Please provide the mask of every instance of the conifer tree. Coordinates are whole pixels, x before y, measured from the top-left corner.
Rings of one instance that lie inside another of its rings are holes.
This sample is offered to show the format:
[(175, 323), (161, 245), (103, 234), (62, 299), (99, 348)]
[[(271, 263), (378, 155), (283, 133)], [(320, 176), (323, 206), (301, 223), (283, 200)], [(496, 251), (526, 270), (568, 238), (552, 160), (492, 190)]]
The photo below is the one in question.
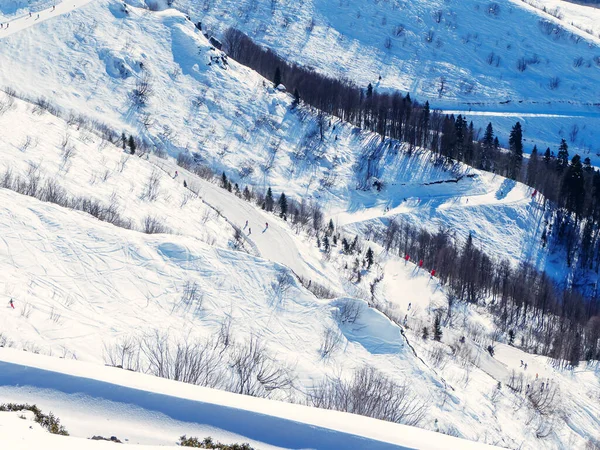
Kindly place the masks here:
[(134, 155), (137, 147), (134, 139), (133, 136), (130, 135), (128, 142), (129, 150), (130, 150), (130, 154)]
[(266, 211), (271, 212), (273, 211), (274, 201), (271, 188), (269, 187), (267, 191), (266, 197), (265, 200), (265, 207)]
[(509, 177), (514, 180), (518, 179), (522, 165), (523, 155), (522, 130), (520, 122), (517, 122), (513, 127), (510, 134), (509, 141), (509, 145), (511, 152), (511, 160), (510, 164)]
[(274, 77), (273, 79), (274, 85), (275, 87), (279, 86), (282, 82), (281, 70), (278, 66), (275, 71)]
[(556, 166), (559, 171), (561, 171), (566, 168), (567, 168), (569, 160), (568, 146), (566, 140), (562, 138), (557, 157)]
[(294, 98), (293, 105), (298, 105), (300, 102), (300, 96), (299, 92), (297, 88), (295, 88), (294, 91)]
[(284, 218), (284, 220), (287, 220), (288, 204), (287, 199), (285, 195), (286, 194), (282, 192), (278, 201), (280, 212), (280, 217)]
[(369, 247), (366, 253), (367, 267), (369, 269), (370, 269), (373, 263), (374, 257), (373, 251), (372, 251), (371, 247)]
[(434, 327), (433, 325), (434, 331), (434, 340), (436, 341), (440, 341), (442, 337), (443, 331), (442, 333), (441, 322), (441, 314), (437, 313), (435, 317), (434, 322)]

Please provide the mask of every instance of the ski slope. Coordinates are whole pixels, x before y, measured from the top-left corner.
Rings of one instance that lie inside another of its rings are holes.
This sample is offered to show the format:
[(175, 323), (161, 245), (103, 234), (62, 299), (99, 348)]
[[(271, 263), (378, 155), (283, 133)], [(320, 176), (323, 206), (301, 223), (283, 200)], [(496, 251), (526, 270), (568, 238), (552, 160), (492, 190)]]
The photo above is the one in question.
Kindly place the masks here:
[[(449, 448), (484, 449), (492, 447), (418, 429), (339, 412), (322, 410), (232, 394), (138, 374), (118, 369), (47, 357), (12, 350), (0, 349), (0, 397), (7, 401), (26, 401), (53, 411), (75, 438), (47, 438), (47, 444), (62, 448), (74, 439), (73, 448), (98, 448), (102, 445), (80, 439), (96, 435), (116, 435), (122, 440), (127, 438), (127, 444), (146, 444), (135, 448), (147, 449), (149, 444), (172, 445), (183, 434), (205, 437), (209, 435), (224, 442), (248, 442), (262, 449), (291, 449), (300, 448), (323, 449), (444, 449)], [(0, 440), (12, 450), (28, 447), (44, 436), (25, 429), (15, 436), (14, 430), (0, 425)], [(0, 413), (0, 423), (4, 422), (7, 413)]]
[[(423, 102), (427, 99), (434, 108), (464, 111), (482, 132), (491, 120), (502, 144), (507, 145), (510, 128), (519, 119), (525, 122), (524, 136), (532, 144), (525, 147), (529, 152), (534, 145), (556, 148), (576, 125), (580, 132), (569, 145), (598, 162), (600, 152), (598, 79), (600, 75), (600, 38), (597, 30), (590, 34), (584, 30), (596, 28), (597, 10), (557, 0), (502, 0), (486, 4), (475, 1), (378, 1), (348, 0), (337, 2), (314, 0), (302, 3), (286, 0), (276, 2), (221, 0), (203, 3), (185, 0), (177, 6), (191, 14), (194, 21), (202, 21), (204, 28), (218, 35), (228, 26), (240, 28), (254, 39), (289, 59), (341, 78), (347, 78), (365, 87), (370, 83), (378, 90), (400, 89)], [(558, 6), (564, 12), (562, 20), (542, 11), (544, 5), (549, 11)], [(532, 61), (523, 72), (517, 69), (519, 58)], [(539, 114), (557, 114), (568, 116), (559, 121)], [(558, 80), (557, 87), (550, 83), (555, 76)], [(496, 113), (482, 117), (479, 112)]]

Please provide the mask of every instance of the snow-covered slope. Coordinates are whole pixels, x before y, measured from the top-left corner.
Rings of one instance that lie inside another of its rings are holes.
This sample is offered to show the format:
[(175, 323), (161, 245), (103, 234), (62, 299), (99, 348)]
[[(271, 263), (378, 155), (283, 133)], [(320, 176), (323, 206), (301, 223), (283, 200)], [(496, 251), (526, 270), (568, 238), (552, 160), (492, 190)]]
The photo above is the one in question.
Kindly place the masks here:
[[(304, 2), (289, 0), (217, 0), (202, 2), (183, 0), (177, 5), (217, 35), (228, 26), (238, 27), (260, 42), (290, 59), (364, 86), (371, 82), (378, 90), (399, 89), (444, 110), (464, 112), (480, 128), (492, 121), (503, 143), (507, 144), (509, 128), (518, 120), (523, 124), (525, 137), (539, 145), (555, 147), (575, 126), (580, 130), (570, 144), (581, 153), (589, 150), (596, 161), (600, 150), (598, 85), (600, 81), (600, 38), (569, 24), (576, 21), (589, 29), (597, 14), (590, 9), (555, 0), (502, 0), (487, 2), (455, 0), (417, 1), (312, 0)], [(562, 21), (541, 10), (545, 4), (550, 12), (558, 3), (567, 11), (587, 18), (584, 22), (568, 13)], [(525, 62), (526, 69), (518, 69), (519, 59)]]
[[(66, 109), (72, 109), (106, 123), (117, 130), (124, 129), (147, 138), (161, 150), (174, 154), (190, 149), (218, 172), (225, 170), (230, 178), (242, 185), (248, 183), (261, 190), (271, 185), (275, 191), (317, 200), (333, 214), (346, 211), (357, 212), (376, 206), (379, 216), (385, 207), (398, 208), (405, 198), (413, 217), (434, 230), (460, 209), (444, 207), (466, 203), (468, 196), (484, 195), (482, 202), (469, 199), (470, 204), (485, 203), (485, 207), (460, 208), (462, 217), (454, 222), (460, 236), (465, 237), (470, 230), (469, 222), (475, 223), (474, 230), (499, 229), (498, 218), (509, 216), (506, 232), (511, 238), (492, 233), (480, 233), (481, 245), (497, 256), (507, 256), (517, 263), (538, 229), (539, 218), (529, 211), (526, 190), (521, 186), (516, 188), (518, 202), (496, 194), (504, 181), (474, 172), (474, 178), (464, 177), (460, 182), (435, 186), (427, 183), (455, 179), (466, 169), (459, 166), (454, 173), (431, 164), (429, 153), (406, 154), (401, 146), (381, 143), (379, 138), (333, 120), (321, 142), (315, 117), (303, 108), (291, 109), (291, 98), (285, 93), (275, 92), (267, 81), (231, 60), (226, 64), (204, 37), (181, 13), (171, 10), (156, 12), (129, 7), (126, 14), (119, 2), (108, 0), (97, 0), (71, 12), (43, 22), (0, 40), (0, 54), (11, 63), (0, 66), (0, 81), (34, 98), (44, 96)], [(365, 174), (366, 160), (382, 158), (373, 172), (389, 186), (380, 195), (356, 190), (370, 186)], [(144, 108), (134, 108), (130, 95), (145, 72), (149, 74), (153, 92)], [(546, 266), (546, 254), (535, 246), (536, 254), (528, 255), (541, 268)], [(32, 133), (23, 128), (20, 140)]]
[[(463, 308), (460, 325), (447, 328), (441, 343), (420, 339), (421, 330), (445, 301), (444, 288), (414, 267), (378, 250), (376, 267), (361, 284), (348, 281), (346, 267), (354, 262), (335, 253), (330, 259), (316, 248), (314, 238), (163, 158), (130, 156), (77, 123), (81, 113), (116, 130), (142, 137), (161, 154), (194, 153), (196, 158), (239, 183), (263, 193), (266, 187), (322, 204), (335, 221), (349, 231), (362, 231), (400, 215), (431, 229), (448, 226), (461, 238), (473, 231), (476, 244), (495, 256), (508, 257), (515, 264), (527, 258), (559, 280), (567, 275), (557, 257), (536, 246), (543, 214), (527, 187), (459, 165), (449, 170), (433, 164), (430, 153), (406, 149), (332, 119), (321, 142), (314, 114), (306, 108), (291, 108), (291, 98), (248, 69), (223, 57), (179, 11), (152, 12), (111, 0), (75, 1), (41, 11), (39, 21), (20, 16), (0, 33), (0, 82), (34, 100), (28, 103), (0, 93), (0, 136), (0, 174), (7, 168), (16, 176), (57, 181), (69, 196), (84, 196), (117, 206), (121, 215), (132, 222), (134, 230), (119, 228), (81, 213), (0, 189), (0, 302), (16, 301), (0, 318), (1, 341), (29, 351), (82, 359), (98, 364), (115, 343), (152, 336), (156, 329), (173, 338), (210, 339), (229, 326), (239, 346), (259, 338), (271, 358), (293, 375), (293, 388), (276, 390), (271, 397), (305, 400), (305, 394), (326, 378), (350, 378), (354, 370), (365, 365), (376, 369), (398, 384), (408, 383), (412, 394), (429, 406), (421, 427), (486, 443), (525, 448), (582, 448), (598, 427), (598, 373), (590, 366), (571, 373), (553, 369), (550, 360), (531, 356), (500, 344), (496, 359), (485, 353), (494, 327), (486, 312)], [(535, 409), (527, 392), (506, 387), (521, 358), (565, 390), (550, 419)], [(373, 293), (399, 318), (407, 315), (404, 329), (361, 299), (379, 269), (384, 273), (383, 293)], [(332, 288), (341, 298), (319, 300), (298, 283), (295, 274)], [(598, 81), (592, 67), (573, 91), (579, 103)], [(146, 217), (156, 218), (167, 227), (162, 234), (147, 235), (140, 232)], [(146, 79), (153, 89), (145, 105), (134, 105), (132, 94)], [(61, 120), (34, 103), (41, 95), (65, 110)], [(343, 323), (338, 316), (345, 305), (355, 305), (361, 313), (353, 324)], [(253, 232), (244, 229), (243, 253), (233, 241), (233, 225), (242, 228), (247, 219)], [(15, 390), (13, 380), (4, 391), (18, 394), (10, 399), (36, 401), (38, 390), (28, 398), (27, 389)], [(328, 357), (323, 357), (323, 341), (328, 332), (340, 346)], [(518, 93), (541, 90), (530, 82), (503, 84)], [(386, 185), (381, 193), (373, 190), (364, 165), (371, 160), (370, 174)], [(354, 26), (356, 52), (367, 56), (359, 27)], [(563, 41), (556, 68), (564, 68), (568, 46)], [(333, 12), (337, 6), (324, 1), (314, 13)], [(222, 382), (234, 376), (231, 364), (223, 363)], [(429, 46), (416, 49), (428, 59), (439, 54)], [(366, 15), (391, 6), (385, 1), (364, 10)], [(518, 23), (528, 24), (521, 9), (513, 9)], [(460, 107), (461, 91), (446, 106)], [(359, 70), (370, 77), (366, 64), (357, 57)], [(464, 347), (458, 344), (464, 329), (468, 331)], [(350, 1), (340, 4), (344, 12), (355, 5)], [(466, 13), (468, 5), (448, 3)], [(446, 57), (467, 57), (458, 50)], [(159, 187), (149, 196), (148, 185)], [(172, 438), (160, 435), (161, 444)], [(221, 26), (233, 22), (225, 16)], [(386, 86), (387, 73), (378, 89)]]
[(135, 448), (148, 450), (148, 444), (173, 446), (181, 435), (202, 437), (210, 436), (223, 442), (248, 442), (260, 449), (295, 449), (300, 448), (323, 449), (445, 449), (449, 448), (484, 449), (492, 447), (418, 429), (339, 412), (329, 411), (238, 395), (147, 376), (118, 369), (0, 349), (0, 399), (8, 401), (31, 402), (56, 414), (74, 438), (48, 436), (44, 431), (28, 429), (28, 422), (16, 420), (16, 414), (0, 413), (0, 441), (11, 450), (29, 449), (39, 444), (47, 449), (64, 448), (90, 449), (103, 448), (101, 444), (83, 440), (94, 435), (115, 436), (129, 444), (147, 444)]

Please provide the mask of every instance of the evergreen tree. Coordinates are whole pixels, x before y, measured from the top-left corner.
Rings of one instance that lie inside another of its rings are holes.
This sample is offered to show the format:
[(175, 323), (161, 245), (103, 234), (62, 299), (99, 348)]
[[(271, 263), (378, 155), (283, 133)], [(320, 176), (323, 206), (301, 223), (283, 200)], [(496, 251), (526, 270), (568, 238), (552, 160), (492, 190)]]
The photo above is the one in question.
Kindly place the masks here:
[(593, 170), (591, 163), (591, 161), (589, 157), (586, 157), (584, 160), (583, 164), (583, 168), (586, 173), (591, 173)]
[(226, 175), (224, 171), (222, 174), (221, 181), (221, 186), (223, 189), (227, 189), (228, 184), (228, 180)]
[(284, 218), (284, 220), (287, 220), (288, 204), (287, 200), (286, 195), (282, 192), (278, 201), (280, 212), (280, 217)]
[(369, 247), (366, 254), (367, 266), (368, 269), (370, 269), (373, 263), (374, 257), (373, 251), (372, 251), (371, 247)]
[(561, 196), (568, 210), (575, 212), (577, 218), (580, 216), (582, 212), (585, 195), (585, 185), (583, 167), (581, 163), (581, 159), (579, 155), (575, 155), (572, 159), (565, 175), (562, 192)]
[(373, 87), (371, 83), (369, 83), (367, 87), (366, 97), (369, 98), (371, 98), (373, 93)]
[(457, 159), (462, 161), (464, 159), (465, 143), (467, 132), (467, 127), (466, 122), (463, 118), (462, 115), (458, 115), (455, 122), (455, 128), (456, 150), (456, 154), (453, 156)]
[(543, 158), (544, 162), (546, 165), (550, 163), (552, 156), (552, 154), (550, 148), (548, 147), (545, 152)]
[(281, 70), (278, 66), (275, 71), (274, 77), (273, 79), (274, 85), (275, 87), (279, 86), (282, 82)]
[(323, 245), (325, 252), (329, 252), (330, 248), (329, 238), (326, 234), (323, 239)]
[(134, 139), (133, 136), (130, 135), (128, 142), (129, 150), (130, 150), (130, 154), (134, 155), (137, 147)]
[(269, 186), (265, 199), (265, 210), (269, 212), (273, 212), (274, 201), (271, 188)]
[(508, 343), (511, 347), (514, 344), (515, 334), (513, 330), (511, 328), (508, 332), (508, 338), (509, 338)]
[(434, 322), (434, 327), (433, 325), (434, 331), (434, 336), (433, 336), (435, 341), (440, 341), (442, 337), (443, 331), (442, 333), (441, 322), (441, 314), (437, 313), (435, 317)]
[(483, 145), (485, 149), (491, 150), (494, 146), (494, 133), (492, 124), (491, 122), (487, 125), (482, 142)]
[(294, 98), (293, 105), (298, 105), (300, 102), (300, 96), (299, 92), (297, 88), (295, 88), (294, 91)]
[(328, 226), (328, 232), (330, 235), (334, 233), (334, 224), (332, 219), (330, 219)]
[(557, 156), (556, 166), (559, 171), (561, 171), (567, 167), (569, 162), (568, 146), (565, 139), (562, 139)]
[(481, 168), (484, 170), (490, 170), (490, 154), (494, 147), (494, 133), (491, 121), (487, 126), (484, 135), (482, 143), (481, 158)]
[(243, 191), (243, 196), (246, 201), (249, 201), (251, 197), (250, 190), (249, 192), (248, 186), (246, 186)]
[(538, 153), (537, 146), (534, 145), (534, 147), (531, 153), (527, 167), (527, 184), (530, 186), (535, 186), (536, 184), (538, 169)]
[(125, 132), (123, 132), (121, 137), (122, 143), (122, 149), (125, 150), (126, 150), (127, 144), (127, 138)]
[(494, 139), (494, 149), (496, 149), (496, 150), (500, 148), (499, 140), (497, 136)]
[(422, 123), (421, 128), (420, 145), (426, 148), (428, 145), (429, 139), (430, 117), (431, 113), (430, 112), (430, 106), (428, 101), (426, 101), (422, 112), (421, 121)]
[(522, 130), (520, 122), (517, 122), (513, 127), (510, 134), (509, 141), (509, 147), (511, 151), (511, 160), (510, 164), (509, 177), (515, 180), (518, 179), (522, 165), (523, 155)]
[(350, 252), (350, 246), (346, 238), (344, 237), (342, 240), (342, 249), (345, 254), (349, 254)]
[(422, 330), (422, 338), (423, 340), (427, 340), (429, 336), (429, 332), (427, 327), (425, 325)]

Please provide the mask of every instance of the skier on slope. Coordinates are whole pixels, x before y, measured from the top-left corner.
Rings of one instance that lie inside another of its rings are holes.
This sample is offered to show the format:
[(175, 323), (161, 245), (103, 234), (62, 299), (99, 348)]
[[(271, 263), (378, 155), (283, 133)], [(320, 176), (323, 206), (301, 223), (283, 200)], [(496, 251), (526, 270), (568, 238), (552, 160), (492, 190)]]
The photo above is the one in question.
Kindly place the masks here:
[(265, 230), (268, 229), (269, 225), (266, 221), (265, 226), (266, 224), (265, 229)]
[(244, 227), (245, 230), (248, 226), (248, 220), (246, 220)]
[(13, 300), (11, 299), (10, 298), (9, 304), (12, 309), (15, 309)]

